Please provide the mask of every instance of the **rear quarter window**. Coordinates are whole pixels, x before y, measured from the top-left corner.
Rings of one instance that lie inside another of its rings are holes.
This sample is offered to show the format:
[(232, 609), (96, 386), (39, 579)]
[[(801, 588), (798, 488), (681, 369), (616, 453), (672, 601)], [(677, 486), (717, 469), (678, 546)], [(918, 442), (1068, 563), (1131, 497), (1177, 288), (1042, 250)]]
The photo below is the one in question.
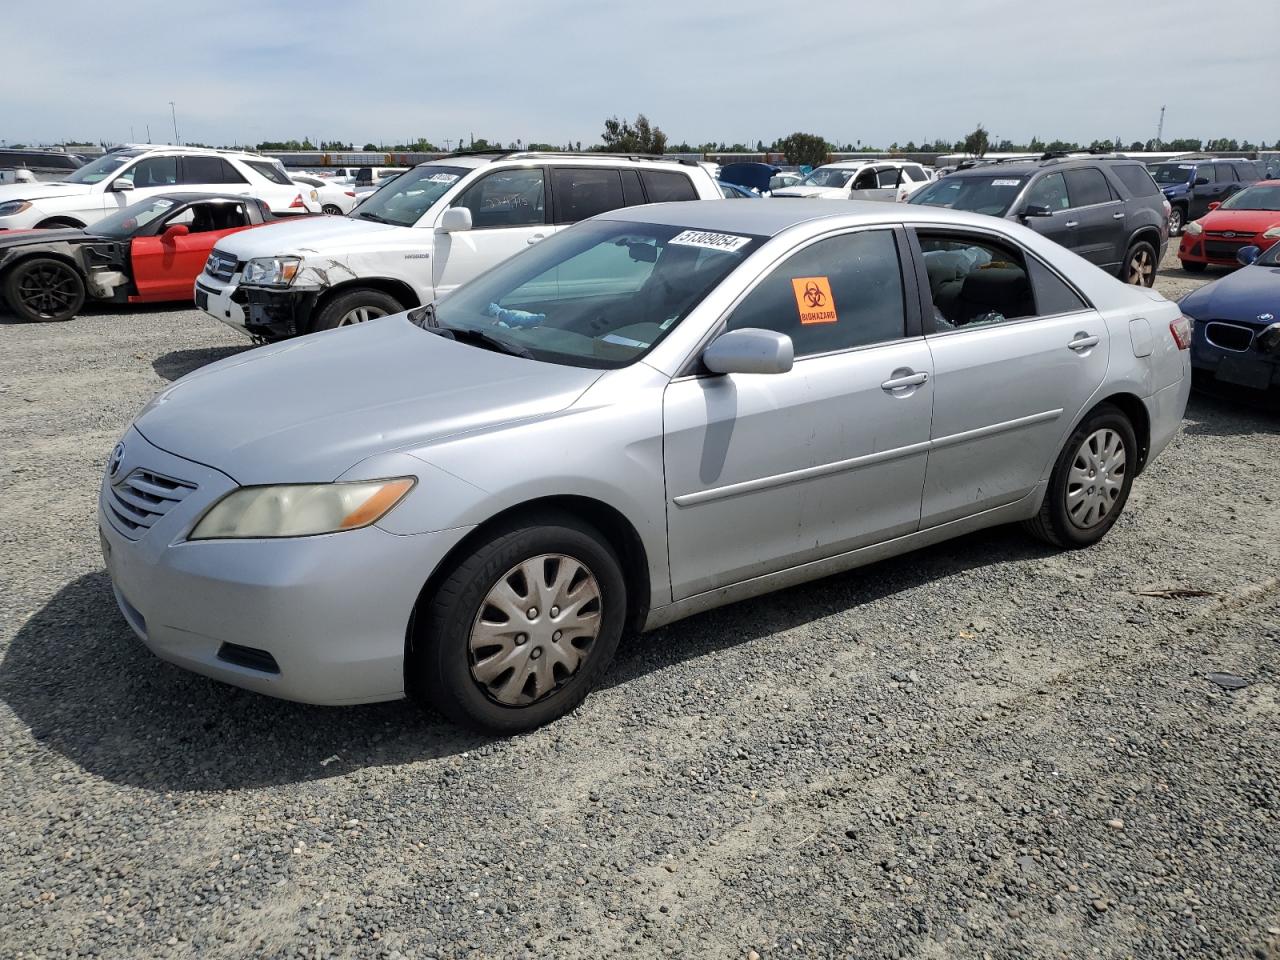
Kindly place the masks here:
[(650, 203), (694, 200), (698, 198), (697, 193), (690, 178), (682, 173), (662, 171), (643, 170), (639, 173)]
[(1112, 172), (1134, 197), (1156, 196), (1160, 194), (1160, 189), (1145, 167), (1138, 164), (1119, 164), (1111, 167)]
[(279, 167), (268, 161), (244, 161), (246, 165), (271, 182), (283, 185), (291, 185), (289, 178)]

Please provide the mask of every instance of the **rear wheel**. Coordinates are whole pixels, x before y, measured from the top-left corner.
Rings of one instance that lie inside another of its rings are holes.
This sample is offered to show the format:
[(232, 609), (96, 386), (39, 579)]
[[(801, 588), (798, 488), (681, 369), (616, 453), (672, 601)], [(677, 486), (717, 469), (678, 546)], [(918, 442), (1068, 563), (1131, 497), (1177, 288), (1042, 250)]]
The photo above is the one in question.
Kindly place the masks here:
[(1181, 265), (1183, 270), (1189, 273), (1199, 274), (1204, 272), (1207, 265), (1203, 262), (1182, 260)]
[(85, 287), (80, 274), (69, 263), (53, 258), (34, 258), (20, 263), (9, 271), (4, 282), (4, 296), (11, 310), (22, 319), (33, 322), (69, 320), (77, 314), (85, 301)]
[(1039, 514), (1026, 523), (1027, 530), (1038, 538), (1059, 547), (1074, 548), (1089, 546), (1101, 540), (1117, 520), (1127, 500), (1137, 465), (1137, 442), (1131, 423), (1122, 411), (1107, 402), (1096, 407), (1071, 434), (1057, 460)]
[(1149, 241), (1142, 240), (1132, 243), (1126, 255), (1122, 279), (1127, 283), (1149, 287), (1153, 286), (1156, 274), (1157, 260), (1157, 254), (1154, 246)]
[(402, 311), (405, 307), (392, 296), (374, 288), (356, 288), (334, 296), (316, 314), (312, 324), (312, 331), (333, 329), (365, 322)]
[(1180, 235), (1185, 224), (1186, 216), (1185, 212), (1182, 207), (1174, 206), (1169, 216), (1168, 227), (1170, 236), (1176, 236)]
[(321, 207), (324, 214), (337, 216), (344, 214), (341, 208), (334, 204), (325, 204)]
[(610, 546), (595, 529), (566, 514), (550, 513), (501, 527), (457, 565), (420, 611), (408, 667), (411, 691), (456, 723), (487, 733), (505, 735), (532, 729), (574, 710), (601, 679), (611, 661), (624, 625), (627, 603), (626, 586), (620, 564)]

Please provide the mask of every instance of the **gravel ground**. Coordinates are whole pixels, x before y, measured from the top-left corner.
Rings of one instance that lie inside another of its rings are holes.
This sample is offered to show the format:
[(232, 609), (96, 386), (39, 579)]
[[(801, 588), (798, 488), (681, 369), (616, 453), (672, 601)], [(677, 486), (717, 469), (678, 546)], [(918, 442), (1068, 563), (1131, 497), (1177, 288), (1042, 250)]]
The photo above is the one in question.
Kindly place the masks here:
[[(132, 415), (161, 384), (245, 344), (191, 310), (104, 311), (61, 325), (0, 324), (0, 853), (0, 957), (41, 957), (921, 957), (1280, 957), (1280, 592), (1279, 415), (1195, 395), (1181, 438), (1138, 482), (1123, 519), (1098, 548), (1056, 554), (1011, 529), (995, 530), (684, 622), (624, 645), (605, 685), (576, 714), (533, 734), (496, 742), (464, 734), (404, 703), (328, 710), (269, 700), (180, 671), (147, 655), (116, 612), (98, 554), (93, 508), (103, 460)], [(1160, 287), (1178, 294), (1198, 283), (1165, 265)], [(1242, 676), (1249, 685), (1228, 691), (1206, 675)]]

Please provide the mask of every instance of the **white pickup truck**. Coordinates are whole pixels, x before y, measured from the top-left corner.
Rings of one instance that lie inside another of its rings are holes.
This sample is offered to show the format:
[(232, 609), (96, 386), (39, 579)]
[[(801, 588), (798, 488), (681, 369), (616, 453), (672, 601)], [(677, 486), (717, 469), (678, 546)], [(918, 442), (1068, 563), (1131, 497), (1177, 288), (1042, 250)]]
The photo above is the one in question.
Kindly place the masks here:
[(520, 152), (447, 157), (411, 168), (363, 200), (349, 216), (320, 218), (245, 232), (219, 240), (194, 286), (197, 307), (256, 339), (273, 340), (365, 321), (430, 302), (468, 279), (575, 222), (617, 208), (653, 202), (723, 198), (718, 186), (705, 169), (694, 162), (612, 155)]

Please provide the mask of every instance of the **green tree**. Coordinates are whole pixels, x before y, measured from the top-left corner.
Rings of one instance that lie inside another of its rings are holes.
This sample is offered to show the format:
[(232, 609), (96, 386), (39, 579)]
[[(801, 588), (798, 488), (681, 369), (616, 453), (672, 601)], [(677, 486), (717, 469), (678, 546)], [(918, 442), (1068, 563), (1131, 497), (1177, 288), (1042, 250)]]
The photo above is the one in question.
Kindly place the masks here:
[(645, 114), (638, 114), (633, 124), (625, 120), (620, 120), (615, 116), (606, 120), (600, 149), (606, 152), (649, 154), (661, 155), (666, 151), (667, 136), (655, 125), (651, 125)]
[(987, 153), (989, 145), (989, 136), (987, 130), (979, 123), (975, 130), (966, 136), (962, 143), (960, 148), (966, 153), (976, 157), (982, 157)]
[(806, 165), (815, 167), (826, 163), (830, 152), (829, 144), (822, 136), (801, 132), (795, 132), (775, 144), (784, 154), (788, 164), (801, 166)]

